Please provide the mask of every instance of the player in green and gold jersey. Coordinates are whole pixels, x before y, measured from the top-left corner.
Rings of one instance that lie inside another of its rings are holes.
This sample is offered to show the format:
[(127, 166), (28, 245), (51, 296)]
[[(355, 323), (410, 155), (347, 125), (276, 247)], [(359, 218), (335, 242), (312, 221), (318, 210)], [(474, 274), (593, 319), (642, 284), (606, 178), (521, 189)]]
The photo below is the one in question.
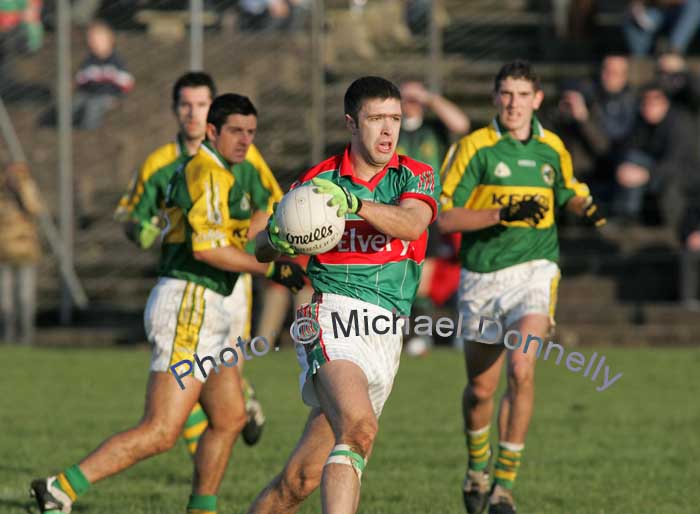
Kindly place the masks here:
[[(205, 136), (207, 112), (216, 93), (216, 88), (212, 78), (208, 74), (200, 72), (189, 72), (178, 78), (174, 85), (172, 94), (173, 108), (179, 127), (176, 141), (162, 146), (150, 154), (132, 182), (127, 193), (121, 198), (115, 215), (116, 219), (123, 222), (127, 236), (144, 249), (151, 247), (160, 234), (170, 216), (175, 218), (169, 222), (174, 222), (179, 214), (177, 209), (168, 211), (164, 206), (165, 193), (174, 171), (196, 153)], [(245, 159), (253, 166), (249, 177), (242, 177), (252, 181), (255, 193), (250, 200), (256, 212), (252, 235), (264, 225), (266, 218), (272, 211), (272, 204), (281, 200), (282, 192), (270, 169), (255, 145), (251, 145)], [(234, 342), (238, 336), (249, 340), (252, 311), (252, 277), (244, 273), (237, 282), (233, 292), (227, 299), (225, 307), (233, 312), (230, 337)], [(242, 385), (246, 398), (246, 407), (248, 422), (243, 432), (243, 439), (248, 444), (255, 444), (261, 435), (264, 422), (264, 417), (260, 403), (256, 399), (254, 389), (241, 374)], [(207, 426), (207, 420), (201, 405), (196, 404), (186, 423), (183, 433), (190, 455), (194, 456), (198, 441)], [(164, 238), (162, 249), (166, 251), (172, 238), (172, 234)], [(243, 362), (241, 358), (239, 365), (241, 373)]]
[[(224, 360), (226, 352), (238, 355), (229, 345), (230, 312), (224, 307), (225, 297), (231, 293), (239, 273), (244, 272), (263, 275), (295, 291), (303, 286), (303, 270), (293, 262), (262, 264), (243, 249), (251, 216), (250, 203), (242, 200), (255, 194), (249, 182), (238, 180), (236, 166), (252, 167), (244, 159), (257, 131), (257, 112), (248, 98), (230, 94), (218, 97), (212, 102), (207, 117), (207, 140), (184, 166), (179, 166), (171, 182), (175, 201), (184, 212), (176, 219), (171, 218), (168, 234), (174, 234), (173, 250), (165, 253), (160, 280), (151, 292), (144, 316), (148, 338), (152, 345), (151, 371), (148, 383), (144, 416), (136, 426), (111, 437), (78, 463), (55, 476), (33, 481), (31, 487), (42, 513), (69, 513), (76, 499), (87, 491), (91, 484), (120, 472), (143, 460), (168, 450), (174, 445), (194, 405), (199, 401), (210, 422), (199, 442), (194, 459), (194, 476), (191, 495), (187, 507), (188, 514), (215, 514), (218, 490), (234, 443), (246, 422), (244, 399), (234, 360)], [(182, 361), (189, 362), (191, 373), (176, 380), (171, 370)], [(185, 189), (179, 189), (182, 176)]]
[[(516, 61), (502, 67), (495, 79), (494, 98), (498, 113), (491, 124), (463, 138), (451, 148), (443, 166), (441, 203), (444, 210), (437, 223), (442, 233), (463, 232), (461, 250), (462, 272), (458, 306), (467, 329), (464, 339), (468, 383), (463, 396), (463, 414), (469, 458), (463, 494), (466, 509), (470, 514), (482, 512), (489, 502), (489, 514), (511, 514), (516, 511), (512, 493), (533, 408), (535, 359), (544, 338), (553, 326), (557, 286), (559, 278), (556, 209), (564, 208), (582, 217), (592, 225), (599, 226), (605, 223), (589, 193), (588, 187), (574, 179), (571, 158), (558, 136), (542, 128), (534, 113), (544, 99), (538, 78), (527, 62)], [(507, 356), (508, 388), (501, 402), (498, 423), (500, 441), (494, 475), (495, 479), (489, 497), (490, 426), (501, 369)], [(506, 330), (515, 330), (532, 345), (519, 350), (490, 331), (499, 325), (481, 321), (483, 316), (495, 320)], [(474, 344), (480, 340), (496, 344)]]

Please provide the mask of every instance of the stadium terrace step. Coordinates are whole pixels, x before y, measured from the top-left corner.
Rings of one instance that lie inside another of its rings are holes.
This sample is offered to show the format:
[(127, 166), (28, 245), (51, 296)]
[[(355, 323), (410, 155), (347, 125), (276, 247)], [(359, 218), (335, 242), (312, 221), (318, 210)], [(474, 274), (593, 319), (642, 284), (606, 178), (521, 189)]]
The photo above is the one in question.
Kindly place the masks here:
[(616, 324), (610, 325), (575, 323), (577, 324), (567, 324), (561, 323), (557, 328), (557, 334), (554, 339), (566, 346), (595, 346), (599, 345), (630, 346), (700, 346), (700, 330), (696, 324), (689, 325), (673, 324), (649, 324), (641, 326), (621, 325)]

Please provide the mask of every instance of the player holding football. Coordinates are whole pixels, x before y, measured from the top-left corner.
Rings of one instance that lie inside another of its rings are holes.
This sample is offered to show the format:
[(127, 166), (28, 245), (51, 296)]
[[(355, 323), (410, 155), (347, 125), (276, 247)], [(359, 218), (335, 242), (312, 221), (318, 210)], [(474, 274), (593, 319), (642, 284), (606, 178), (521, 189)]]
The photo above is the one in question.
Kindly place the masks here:
[[(207, 112), (216, 93), (215, 83), (208, 74), (200, 72), (187, 72), (176, 80), (172, 91), (173, 109), (179, 128), (176, 141), (162, 146), (150, 154), (139, 171), (128, 191), (121, 199), (115, 215), (116, 219), (123, 222), (128, 237), (144, 249), (151, 247), (167, 222), (167, 211), (164, 206), (167, 185), (178, 166), (195, 154), (205, 137)], [(250, 178), (254, 183), (256, 193), (249, 198), (257, 212), (253, 215), (251, 235), (263, 228), (273, 204), (281, 199), (282, 192), (273, 175), (257, 148), (252, 143), (245, 158), (256, 168)], [(252, 292), (252, 277), (248, 274), (241, 274), (232, 293), (226, 300), (226, 307), (233, 315), (229, 338), (233, 341), (239, 336), (246, 340), (250, 339)], [(255, 398), (254, 390), (240, 374), (241, 386), (246, 397), (246, 409), (248, 421), (242, 433), (244, 441), (248, 444), (255, 444), (261, 435), (264, 422), (264, 417), (261, 406)], [(194, 457), (198, 441), (207, 426), (207, 419), (200, 405), (196, 404), (186, 423), (183, 433), (189, 453)], [(177, 237), (174, 233), (166, 231), (162, 246), (164, 260)], [(238, 368), (241, 373), (244, 360), (240, 359)]]
[[(534, 374), (538, 344), (534, 339), (528, 351), (508, 350), (500, 343), (492, 345), (472, 343), (480, 336), (479, 325), (482, 316), (496, 319), (508, 330), (517, 330), (524, 339), (531, 335), (544, 339), (553, 326), (557, 286), (560, 274), (557, 264), (559, 253), (554, 211), (562, 206), (596, 227), (605, 223), (590, 195), (587, 186), (574, 179), (570, 156), (559, 138), (543, 128), (534, 114), (544, 100), (538, 77), (527, 62), (516, 61), (502, 67), (495, 79), (494, 94), (497, 115), (491, 124), (463, 138), (451, 148), (443, 166), (442, 212), (437, 223), (442, 233), (462, 232), (461, 258), (463, 267), (459, 295), (459, 309), (466, 325), (465, 354), (468, 382), (463, 395), (463, 412), (469, 460), (463, 491), (465, 507), (469, 513), (481, 513), (489, 502), (489, 514), (511, 514), (515, 512), (512, 491), (520, 463), (534, 402)], [(508, 388), (501, 401), (498, 422), (500, 440), (493, 485), (490, 490), (488, 467), (491, 459), (490, 426), (501, 368), (507, 358)]]
[[(209, 109), (206, 130), (207, 138), (192, 159), (174, 175), (170, 187), (173, 201), (182, 211), (179, 217), (170, 216), (170, 231), (177, 240), (165, 254), (159, 282), (151, 292), (145, 314), (146, 329), (153, 351), (144, 416), (137, 426), (108, 439), (82, 461), (56, 476), (33, 481), (31, 488), (42, 513), (70, 512), (77, 497), (85, 493), (92, 483), (120, 472), (145, 459), (168, 450), (174, 445), (195, 403), (200, 402), (209, 420), (208, 426), (201, 438), (195, 455), (192, 494), (186, 509), (189, 514), (215, 514), (217, 494), (235, 440), (245, 423), (245, 408), (235, 363), (214, 361), (229, 344), (230, 312), (224, 308), (225, 297), (230, 295), (239, 273), (246, 272), (265, 276), (296, 291), (303, 286), (303, 270), (294, 263), (261, 263), (244, 251), (251, 215), (251, 204), (244, 200), (255, 193), (241, 177), (252, 174), (252, 165), (245, 159), (257, 129), (257, 112), (249, 99), (229, 93), (216, 98)], [(172, 365), (186, 359), (191, 360), (195, 351), (203, 362), (191, 365), (191, 374), (180, 379), (185, 385), (184, 390), (169, 372)]]
[[(392, 311), (408, 315), (415, 295), (425, 254), (428, 226), (438, 213), (439, 183), (429, 166), (395, 153), (402, 115), (399, 90), (393, 83), (379, 77), (365, 77), (354, 81), (345, 94), (345, 123), (351, 134), (350, 143), (344, 153), (327, 159), (304, 173), (293, 187), (312, 182), (318, 191), (332, 195), (329, 205), (338, 205), (338, 216), (346, 216), (346, 231), (337, 247), (310, 260), (307, 271), (315, 292), (313, 302), (300, 309), (299, 315), (315, 318), (321, 329), (315, 345), (296, 346), (301, 366), (302, 399), (312, 407), (303, 435), (283, 470), (261, 493), (250, 508), (249, 513), (282, 514), (296, 512), (303, 500), (320, 485), (323, 512), (327, 514), (354, 513), (358, 509), (361, 476), (371, 452), (378, 426), (378, 418), (388, 397), (398, 368), (401, 348), (401, 331), (391, 331)], [(386, 319), (386, 333), (379, 322), (375, 332), (344, 337), (341, 333), (334, 335), (330, 313), (336, 313), (345, 323), (355, 311), (366, 311), (369, 318)], [(269, 260), (281, 253), (294, 253), (288, 243), (278, 238), (279, 229), (271, 216), (267, 231), (258, 234), (256, 253), (260, 260)]]

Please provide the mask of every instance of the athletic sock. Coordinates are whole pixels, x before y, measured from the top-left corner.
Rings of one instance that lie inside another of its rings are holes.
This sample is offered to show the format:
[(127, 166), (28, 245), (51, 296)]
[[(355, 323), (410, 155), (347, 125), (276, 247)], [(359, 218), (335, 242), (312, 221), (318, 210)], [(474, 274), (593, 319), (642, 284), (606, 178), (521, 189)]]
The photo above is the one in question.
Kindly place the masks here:
[(213, 495), (193, 495), (190, 496), (187, 508), (187, 514), (216, 514), (216, 510), (217, 496)]
[(490, 425), (481, 429), (473, 431), (466, 430), (466, 441), (469, 457), (468, 466), (470, 470), (477, 471), (484, 471), (488, 466), (490, 455), (490, 445), (489, 441), (490, 431)]
[(199, 440), (206, 429), (208, 425), (208, 419), (200, 404), (198, 402), (193, 408), (187, 420), (186, 420), (182, 434), (186, 443), (188, 451), (192, 457), (195, 455), (198, 445)]
[(524, 444), (519, 444), (504, 442), (499, 442), (499, 454), (495, 466), (495, 483), (504, 488), (511, 490), (513, 487), (521, 461), (522, 453), (524, 448)]
[(63, 472), (58, 474), (54, 483), (55, 486), (68, 495), (73, 502), (80, 496), (86, 493), (90, 486), (89, 482), (82, 472), (77, 464), (68, 468)]

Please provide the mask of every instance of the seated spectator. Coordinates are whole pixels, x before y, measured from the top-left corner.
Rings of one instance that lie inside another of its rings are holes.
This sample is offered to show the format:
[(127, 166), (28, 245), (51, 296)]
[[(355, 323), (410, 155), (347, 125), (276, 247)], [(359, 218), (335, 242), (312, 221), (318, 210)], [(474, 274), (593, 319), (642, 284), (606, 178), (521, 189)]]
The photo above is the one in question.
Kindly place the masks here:
[(7, 342), (31, 344), (33, 340), (36, 309), (36, 296), (37, 266), (41, 256), (41, 248), (36, 220), (43, 210), (42, 201), (37, 187), (25, 163), (12, 163), (4, 169), (0, 168), (0, 222), (3, 226), (2, 241), (0, 248), (0, 302), (3, 330), (2, 339)]
[(435, 171), (439, 171), (450, 141), (450, 136), (461, 136), (469, 130), (470, 123), (468, 118), (460, 108), (442, 96), (429, 92), (420, 82), (410, 81), (402, 83), (401, 90), (403, 115), (401, 129), (397, 148), (397, 152), (431, 165)]
[(669, 39), (669, 50), (681, 54), (685, 54), (689, 44), (695, 34), (700, 23), (700, 0), (634, 0), (629, 2), (628, 14), (623, 24), (623, 30), (630, 52), (636, 56), (646, 56), (650, 54), (656, 38), (661, 31), (668, 31)]
[(240, 12), (239, 21), (239, 28), (244, 31), (263, 30), (299, 30), (303, 28), (310, 12), (310, 0), (239, 0), (239, 7)]
[(616, 214), (632, 221), (640, 221), (645, 196), (649, 193), (659, 200), (662, 217), (666, 223), (674, 225), (678, 222), (680, 216), (679, 207), (682, 208), (682, 199), (678, 194), (679, 187), (698, 174), (700, 169), (698, 165), (695, 124), (688, 112), (671, 106), (671, 102), (662, 87), (657, 81), (644, 87), (641, 96), (639, 115), (625, 149), (622, 161), (616, 171), (616, 180), (619, 188), (615, 200)]
[[(86, 37), (89, 54), (82, 62), (75, 76), (75, 92), (73, 98), (73, 111), (72, 122), (74, 127), (87, 130), (95, 129), (101, 126), (104, 115), (116, 105), (118, 99), (130, 91), (134, 84), (134, 78), (126, 69), (122, 61), (115, 50), (115, 37), (113, 32), (107, 24), (101, 21), (92, 21), (88, 27)], [(39, 123), (43, 126), (56, 126), (56, 107), (52, 108), (41, 116)]]
[(75, 77), (76, 91), (74, 98), (73, 123), (75, 127), (90, 130), (101, 126), (104, 114), (115, 105), (117, 99), (130, 91), (134, 84), (134, 78), (125, 68), (124, 64), (115, 51), (115, 37), (113, 31), (105, 22), (95, 21), (90, 24), (87, 30), (87, 43), (89, 54), (82, 63)]
[(598, 79), (585, 83), (564, 85), (559, 102), (552, 117), (555, 132), (559, 134), (571, 154), (577, 177), (587, 182), (593, 190), (594, 196), (604, 202), (610, 202), (614, 182), (613, 174), (620, 157), (619, 148), (632, 129), (637, 112), (636, 95), (628, 85), (628, 59), (621, 55), (608, 55), (603, 59)]
[(671, 52), (666, 52), (659, 55), (656, 62), (656, 73), (657, 79), (661, 84), (669, 96), (673, 105), (693, 112), (697, 114), (700, 110), (700, 78), (695, 74), (688, 70), (687, 64), (685, 59), (682, 55)]

